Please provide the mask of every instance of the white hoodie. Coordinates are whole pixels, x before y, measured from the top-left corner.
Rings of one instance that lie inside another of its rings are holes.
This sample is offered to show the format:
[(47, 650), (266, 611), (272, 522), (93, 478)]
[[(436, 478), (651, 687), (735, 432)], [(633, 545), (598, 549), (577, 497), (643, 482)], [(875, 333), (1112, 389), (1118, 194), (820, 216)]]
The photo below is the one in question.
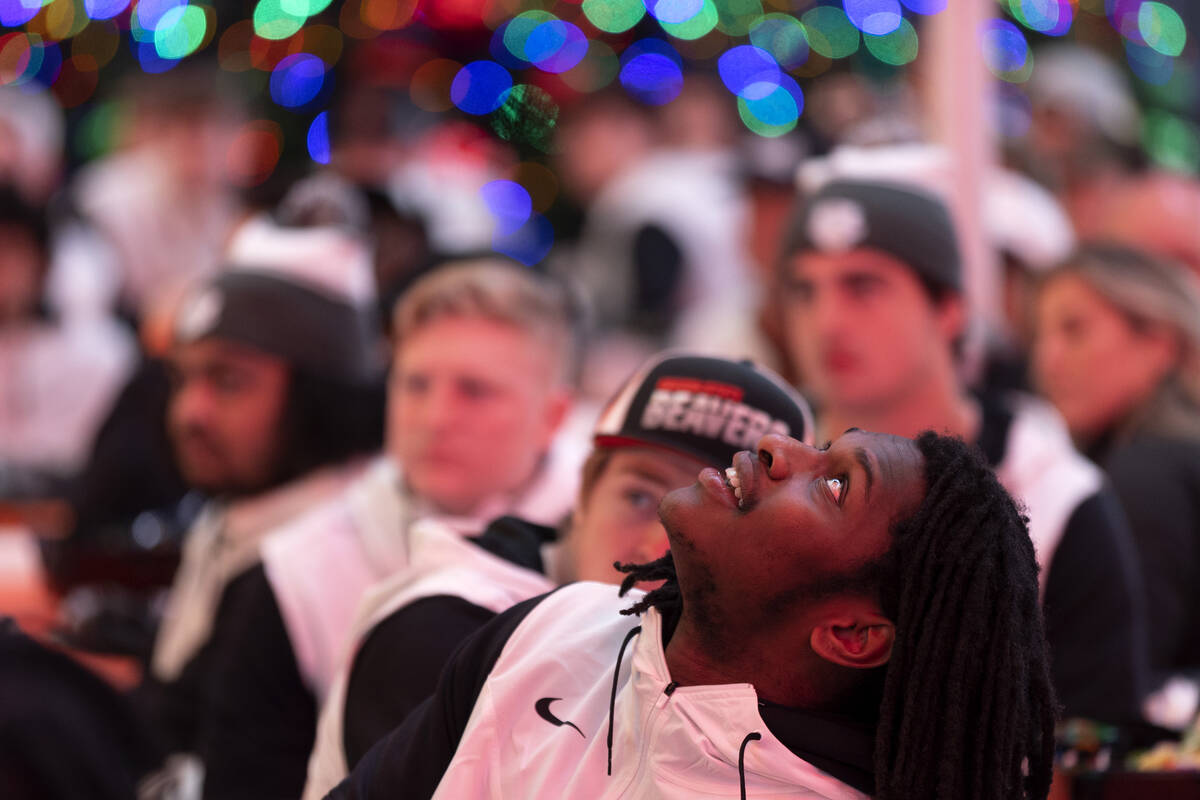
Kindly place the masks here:
[(744, 780), (745, 797), (862, 800), (869, 797), (796, 756), (770, 732), (759, 713), (757, 692), (748, 684), (674, 687), (665, 660), (660, 615), (653, 608), (639, 619), (618, 613), (639, 599), (639, 592), (620, 599), (614, 586), (582, 582), (559, 590), (539, 603), (512, 634), (486, 680), (452, 760), (434, 796), (438, 800), (463, 800), (467, 798), (636, 798), (640, 800), (691, 800), (738, 797)]
[[(385, 458), (378, 460), (365, 476), (344, 494), (270, 535), (262, 545), (263, 566), (277, 601), (303, 678), (321, 704), (325, 699), (350, 646), (358, 643), (353, 624), (361, 599), (375, 583), (391, 578), (402, 583), (423, 539), (411, 537), (411, 525), (419, 519), (433, 516), (431, 508), (403, 488), (401, 469)], [(510, 513), (538, 523), (554, 525), (568, 514), (576, 494), (581, 457), (575, 443), (556, 441), (534, 480), (515, 498), (497, 498), (472, 518), (437, 517), (445, 528), (465, 537), (480, 532), (491, 518)]]

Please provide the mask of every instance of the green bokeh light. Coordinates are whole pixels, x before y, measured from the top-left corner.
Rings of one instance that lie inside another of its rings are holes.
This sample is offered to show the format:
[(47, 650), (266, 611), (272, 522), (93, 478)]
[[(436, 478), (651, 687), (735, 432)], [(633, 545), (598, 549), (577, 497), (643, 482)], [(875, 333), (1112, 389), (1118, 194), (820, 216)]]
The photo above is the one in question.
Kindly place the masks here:
[(526, 44), (531, 33), (542, 23), (558, 19), (555, 15), (543, 10), (531, 10), (519, 14), (510, 21), (504, 31), (503, 40), (504, 46), (513, 56), (528, 61), (526, 54)]
[(311, 17), (325, 10), (330, 4), (332, 0), (280, 0), (280, 7), (282, 12), (290, 16), (298, 18)]
[(1181, 55), (1186, 44), (1187, 35), (1184, 23), (1176, 11), (1163, 3), (1149, 0), (1139, 7), (1137, 19), (1139, 32), (1148, 46), (1161, 54), (1174, 57)]
[(285, 0), (259, 0), (253, 14), (253, 24), (255, 32), (260, 38), (275, 40), (286, 39), (299, 31), (305, 22), (305, 17), (292, 14), (284, 10), (282, 4)]
[(1195, 125), (1180, 117), (1165, 111), (1155, 110), (1146, 115), (1143, 132), (1144, 146), (1154, 162), (1165, 168), (1191, 172), (1200, 171), (1200, 129)]
[(753, 24), (763, 16), (763, 10), (760, 0), (713, 0), (718, 16), (716, 25), (717, 29), (726, 34), (735, 37), (746, 36)]
[(898, 28), (890, 33), (882, 36), (864, 34), (863, 39), (867, 50), (880, 61), (893, 66), (902, 66), (910, 63), (917, 57), (919, 46), (917, 31), (908, 20), (904, 18)]
[(719, 17), (717, 8), (713, 0), (704, 0), (700, 11), (691, 18), (681, 23), (666, 23), (659, 21), (663, 30), (673, 37), (684, 40), (696, 40), (710, 33), (718, 23)]
[(764, 122), (753, 113), (750, 106), (744, 98), (738, 96), (737, 103), (738, 113), (743, 123), (752, 132), (761, 136), (771, 138), (781, 136), (789, 132), (795, 128), (798, 120), (794, 119), (786, 124), (774, 125)]
[(583, 12), (591, 24), (600, 30), (609, 33), (620, 33), (630, 29), (646, 15), (646, 8), (641, 0), (584, 0), (582, 7)]
[(500, 138), (513, 144), (531, 147), (543, 152), (549, 152), (560, 109), (550, 95), (543, 89), (527, 84), (518, 84), (512, 88), (502, 106), (492, 113), (490, 120), (493, 129)]
[(759, 18), (751, 27), (749, 34), (750, 43), (771, 54), (779, 64), (785, 68), (791, 68), (802, 64), (808, 59), (809, 46), (803, 25), (795, 17), (781, 13), (772, 13)]
[(79, 156), (86, 159), (98, 158), (112, 151), (117, 145), (119, 129), (123, 118), (119, 102), (107, 101), (96, 106), (85, 115), (76, 131), (74, 138), (75, 149)]
[(858, 51), (860, 44), (860, 32), (850, 21), (841, 9), (829, 6), (820, 6), (805, 13), (801, 18), (809, 43), (812, 50), (830, 59), (844, 58)]
[(207, 19), (203, 9), (189, 5), (172, 7), (161, 18), (154, 32), (154, 46), (159, 57), (165, 59), (181, 59), (193, 53), (203, 42), (207, 29)]

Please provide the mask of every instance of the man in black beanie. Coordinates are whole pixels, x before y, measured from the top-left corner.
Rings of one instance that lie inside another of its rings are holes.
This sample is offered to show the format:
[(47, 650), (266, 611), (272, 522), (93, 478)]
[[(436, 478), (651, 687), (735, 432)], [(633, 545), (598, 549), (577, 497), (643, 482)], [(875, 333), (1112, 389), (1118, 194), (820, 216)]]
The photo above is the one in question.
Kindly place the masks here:
[(977, 396), (969, 392), (960, 376), (958, 358), (966, 320), (961, 263), (954, 224), (941, 199), (913, 185), (877, 180), (834, 179), (807, 198), (794, 217), (785, 240), (782, 280), (790, 357), (818, 407), (818, 438), (829, 438), (852, 426), (909, 437), (924, 429), (948, 432), (980, 446), (1005, 486), (1025, 507), (1041, 570), (1040, 581), (1055, 687), (1067, 715), (1120, 724), (1136, 724), (1143, 686), (1145, 625), (1142, 590), (1127, 522), (1098, 469), (1073, 450), (1064, 425), (1048, 405), (1025, 395)]
[(333, 229), (284, 229), (254, 220), (232, 242), (227, 268), (184, 299), (176, 316), (170, 363), (172, 390), (168, 413), (168, 433), (181, 473), (189, 485), (206, 499), (204, 507), (189, 532), (154, 647), (149, 674), (139, 696), (169, 753), (195, 752), (200, 715), (221, 638), (229, 629), (229, 602), (244, 574), (259, 561), (259, 541), (270, 531), (335, 492), (361, 471), (363, 455), (378, 449), (383, 435), (383, 393), (377, 329), (371, 314), (369, 253), (361, 243)]

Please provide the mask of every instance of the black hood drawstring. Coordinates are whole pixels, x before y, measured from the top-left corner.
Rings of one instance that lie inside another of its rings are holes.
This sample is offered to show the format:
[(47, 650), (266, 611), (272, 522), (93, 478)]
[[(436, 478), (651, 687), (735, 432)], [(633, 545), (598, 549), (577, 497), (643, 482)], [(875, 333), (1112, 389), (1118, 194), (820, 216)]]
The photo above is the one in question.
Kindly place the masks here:
[(620, 648), (614, 673), (610, 700), (609, 721), (607, 738), (608, 760), (607, 774), (611, 777), (612, 765), (613, 727), (615, 711), (615, 700), (618, 687), (619, 673), (625, 649), (634, 636), (640, 634), (642, 627), (638, 626), (630, 630), (625, 637)]
[(762, 736), (759, 732), (753, 732), (746, 735), (741, 744), (739, 751), (739, 761), (738, 765), (740, 782), (741, 800), (746, 800), (746, 786), (744, 760), (744, 756), (746, 748), (749, 742), (754, 741), (761, 740)]

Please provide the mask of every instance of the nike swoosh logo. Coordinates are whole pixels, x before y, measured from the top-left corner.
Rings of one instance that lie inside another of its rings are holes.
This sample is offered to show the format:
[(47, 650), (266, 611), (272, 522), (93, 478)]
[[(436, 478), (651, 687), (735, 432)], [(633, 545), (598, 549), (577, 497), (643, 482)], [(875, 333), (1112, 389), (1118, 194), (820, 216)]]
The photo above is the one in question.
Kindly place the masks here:
[(582, 737), (586, 739), (586, 737), (580, 729), (572, 722), (558, 719), (551, 711), (550, 704), (562, 698), (550, 697), (546, 697), (538, 700), (535, 704), (535, 712), (543, 719), (558, 727), (564, 726), (568, 726), (576, 730)]

